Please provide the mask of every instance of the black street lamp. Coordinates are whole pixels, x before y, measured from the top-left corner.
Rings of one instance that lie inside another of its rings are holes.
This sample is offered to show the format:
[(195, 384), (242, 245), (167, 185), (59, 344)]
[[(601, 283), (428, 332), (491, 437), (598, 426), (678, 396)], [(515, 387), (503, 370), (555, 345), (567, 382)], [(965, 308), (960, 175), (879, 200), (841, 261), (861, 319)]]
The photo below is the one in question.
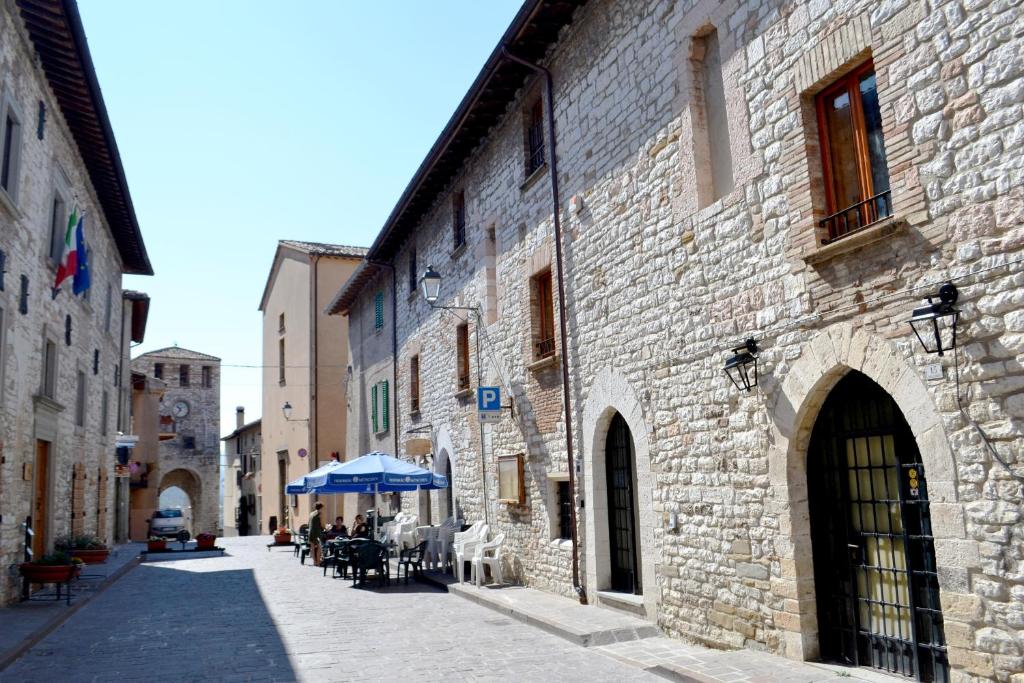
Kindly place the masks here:
[(743, 345), (732, 349), (733, 355), (727, 361), (723, 370), (738, 390), (750, 392), (758, 383), (758, 354), (759, 350), (756, 341), (749, 337)]
[(286, 421), (309, 421), (307, 417), (306, 419), (298, 418), (293, 420), (291, 416), (293, 408), (290, 403), (286, 401), (282, 407), (283, 414)]
[(426, 301), (433, 306), (438, 299), (442, 279), (440, 274), (435, 271), (429, 264), (420, 279), (421, 290)]
[[(958, 299), (958, 289), (951, 283), (947, 282), (940, 287), (938, 293), (927, 298), (928, 305), (914, 309), (909, 323), (927, 353), (943, 356), (945, 351), (956, 348), (956, 328), (960, 311), (953, 306)], [(939, 302), (934, 302), (933, 298), (938, 298)]]

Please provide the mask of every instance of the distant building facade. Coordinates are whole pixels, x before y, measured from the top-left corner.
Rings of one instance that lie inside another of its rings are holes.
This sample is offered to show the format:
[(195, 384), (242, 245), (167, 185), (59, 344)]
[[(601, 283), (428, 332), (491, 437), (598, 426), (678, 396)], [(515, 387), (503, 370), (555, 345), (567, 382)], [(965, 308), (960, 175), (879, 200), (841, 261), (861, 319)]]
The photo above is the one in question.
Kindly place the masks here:
[(182, 489), (190, 498), (195, 533), (220, 533), (220, 358), (176, 346), (144, 353), (132, 360), (132, 372), (161, 381), (164, 386), (158, 412), (160, 437), (155, 471), (151, 468), (147, 476), (148, 486), (156, 486), (157, 496), (172, 485)]
[(261, 419), (246, 423), (244, 406), (236, 408), (236, 430), (222, 439), (224, 443), (224, 483), (222, 507), (222, 527), (225, 535), (261, 535), (259, 500), (258, 494), (261, 482)]
[[(330, 460), (333, 453), (344, 459), (347, 420), (345, 394), (348, 381), (348, 324), (343, 318), (327, 316), (324, 309), (335, 292), (348, 279), (365, 254), (364, 248), (283, 239), (278, 245), (259, 307), (263, 317), (262, 448), (260, 523), (262, 534), (287, 524), (296, 529), (310, 517), (311, 505), (310, 496), (285, 496), (283, 485)], [(342, 496), (332, 496), (324, 501), (331, 517), (342, 513)], [(287, 420), (283, 408), (286, 403), (292, 408)]]
[[(390, 447), (412, 460), (408, 439), (431, 438), (430, 467), (451, 474), (453, 489), (429, 496), (429, 515), (486, 521), (507, 539), (512, 574), (522, 583), (646, 616), (669, 634), (719, 646), (766, 649), (786, 656), (872, 666), (932, 681), (1016, 680), (1022, 668), (1023, 430), (1024, 177), (1020, 167), (1024, 67), (1019, 6), (990, 4), (593, 1), (561, 3), (530, 0), (519, 13), (371, 246), (363, 274), (341, 289), (330, 310), (348, 314), (353, 377), (366, 377), (350, 400), (350, 443)], [(509, 411), (493, 426), (477, 419), (474, 391), (480, 386), (501, 386)], [(443, 277), (436, 310), (415, 289), (428, 264)], [(938, 297), (946, 281), (958, 288), (957, 320)], [(750, 389), (732, 385), (723, 370), (749, 369)], [(918, 308), (931, 327), (919, 339), (908, 321)], [(546, 67), (554, 80), (549, 96), (543, 75), (508, 55)], [(402, 504), (423, 516), (424, 501), (408, 493)], [(387, 432), (380, 403), (382, 381), (388, 382)], [(395, 329), (396, 345), (387, 358), (385, 329)], [(945, 334), (940, 356), (932, 328)]]
[[(127, 369), (124, 364), (130, 340), (143, 334), (146, 307), (122, 307), (122, 275), (152, 273), (79, 17), (75, 3), (21, 0), (0, 4), (0, 605), (17, 600), (22, 585), (15, 566), (31, 557), (37, 559), (53, 551), (56, 539), (69, 534), (92, 534), (108, 545), (116, 541), (118, 499), (115, 452), (116, 433), (126, 424)], [(63, 254), (70, 216), (83, 216), (91, 287), (76, 296), (68, 279), (55, 295), (52, 290)]]

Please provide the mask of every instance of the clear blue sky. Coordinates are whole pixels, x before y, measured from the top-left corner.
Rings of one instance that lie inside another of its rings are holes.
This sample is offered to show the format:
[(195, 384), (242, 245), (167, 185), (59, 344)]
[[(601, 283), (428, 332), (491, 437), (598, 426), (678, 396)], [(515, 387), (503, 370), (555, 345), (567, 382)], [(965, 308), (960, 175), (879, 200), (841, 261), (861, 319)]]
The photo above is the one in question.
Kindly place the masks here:
[[(348, 1), (271, 2), (264, 0), (173, 1), (79, 0), (81, 14), (155, 276), (126, 278), (124, 286), (150, 293), (152, 303), (145, 342), (135, 353), (176, 344), (221, 357), (226, 365), (258, 365), (261, 361), (259, 300), (278, 239), (298, 239), (368, 246), (519, 7), (522, 0)], [(233, 430), (235, 405), (245, 405), (248, 420), (260, 415), (260, 370), (225, 367), (222, 376), (222, 434)]]

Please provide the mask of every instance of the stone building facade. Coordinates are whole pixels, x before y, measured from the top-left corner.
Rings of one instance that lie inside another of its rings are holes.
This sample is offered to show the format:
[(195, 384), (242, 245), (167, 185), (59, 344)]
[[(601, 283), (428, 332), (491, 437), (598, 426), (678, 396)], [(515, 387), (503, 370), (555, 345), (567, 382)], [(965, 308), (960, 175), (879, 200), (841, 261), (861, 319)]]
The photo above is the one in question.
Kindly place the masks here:
[(158, 411), (160, 437), (157, 462), (150, 465), (147, 485), (156, 487), (157, 495), (173, 485), (180, 488), (188, 495), (192, 509), (193, 533), (220, 533), (220, 358), (175, 346), (141, 354), (132, 361), (132, 372), (163, 382)]
[[(130, 309), (121, 309), (123, 273), (152, 274), (75, 3), (21, 0), (0, 2), (0, 570), (0, 605), (17, 600), (22, 586), (16, 567), (31, 552), (34, 559), (53, 551), (56, 538), (73, 533), (93, 534), (108, 544), (115, 541), (115, 436), (124, 423), (118, 415), (127, 382), (123, 359), (133, 331)], [(71, 213), (83, 216), (91, 287), (75, 296), (70, 280), (52, 292)], [(31, 524), (35, 536), (26, 543), (26, 526)]]
[[(330, 298), (352, 274), (365, 254), (365, 248), (282, 239), (278, 244), (259, 306), (262, 316), (263, 375), (262, 390), (260, 493), (260, 528), (265, 534), (284, 525), (296, 530), (308, 520), (314, 502), (310, 496), (285, 496), (285, 485), (330, 460), (333, 453), (343, 460), (346, 447), (346, 388), (349, 380), (347, 320), (328, 316), (323, 309)], [(343, 512), (342, 496), (329, 496), (324, 501), (328, 520)], [(288, 417), (283, 411), (286, 402), (291, 408)]]
[(261, 419), (246, 423), (244, 407), (236, 407), (236, 429), (222, 440), (224, 444), (224, 485), (222, 493), (222, 525), (225, 535), (260, 535), (260, 499), (258, 492), (262, 482), (261, 473)]
[[(1024, 659), (1024, 528), (1021, 522), (1024, 383), (1024, 178), (1019, 151), (1024, 131), (1024, 42), (1019, 5), (996, 2), (661, 2), (594, 0), (583, 3), (527, 2), (406, 190), (367, 256), (396, 268), (397, 371), (391, 389), (394, 420), (431, 436), (434, 468), (451, 468), (456, 504), (466, 521), (485, 519), (508, 539), (513, 575), (523, 583), (572, 596), (573, 541), (560, 538), (569, 466), (559, 364), (567, 357), (575, 464), (579, 581), (590, 602), (641, 613), (672, 635), (718, 646), (762, 648), (797, 659), (837, 660), (941, 680), (1020, 680)], [(929, 355), (907, 321), (947, 281), (959, 290), (956, 350)], [(560, 309), (550, 177), (551, 145), (556, 142), (568, 345), (545, 337), (541, 298), (552, 296), (556, 323)], [(470, 387), (503, 386), (515, 411), (494, 427), (478, 424), (472, 397), (461, 392), (460, 325), (468, 324)], [(374, 312), (379, 281), (367, 276), (343, 287), (331, 308), (350, 315), (351, 349), (379, 344), (362, 318)], [(721, 370), (748, 338), (756, 340), (759, 379), (751, 392), (736, 389)], [(523, 454), (522, 502), (499, 502), (498, 460)], [(439, 305), (476, 307), (478, 312), (433, 310), (415, 290), (415, 275), (429, 263), (443, 276)], [(507, 54), (550, 69), (554, 96), (546, 95), (543, 78)], [(383, 372), (389, 360), (377, 353), (365, 369), (353, 355), (354, 373)], [(409, 395), (415, 357), (418, 397)], [(544, 118), (554, 113), (554, 141)]]

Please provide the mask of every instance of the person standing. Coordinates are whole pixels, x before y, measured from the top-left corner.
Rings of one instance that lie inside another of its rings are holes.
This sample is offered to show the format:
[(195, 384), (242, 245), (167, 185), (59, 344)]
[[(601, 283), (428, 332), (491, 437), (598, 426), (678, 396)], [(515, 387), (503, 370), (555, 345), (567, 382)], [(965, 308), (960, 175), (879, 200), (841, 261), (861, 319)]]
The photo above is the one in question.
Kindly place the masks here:
[(309, 539), (313, 560), (313, 566), (320, 566), (321, 554), (321, 546), (324, 529), (321, 517), (321, 511), (323, 507), (323, 503), (317, 502), (314, 507), (314, 510), (309, 519), (308, 528)]

